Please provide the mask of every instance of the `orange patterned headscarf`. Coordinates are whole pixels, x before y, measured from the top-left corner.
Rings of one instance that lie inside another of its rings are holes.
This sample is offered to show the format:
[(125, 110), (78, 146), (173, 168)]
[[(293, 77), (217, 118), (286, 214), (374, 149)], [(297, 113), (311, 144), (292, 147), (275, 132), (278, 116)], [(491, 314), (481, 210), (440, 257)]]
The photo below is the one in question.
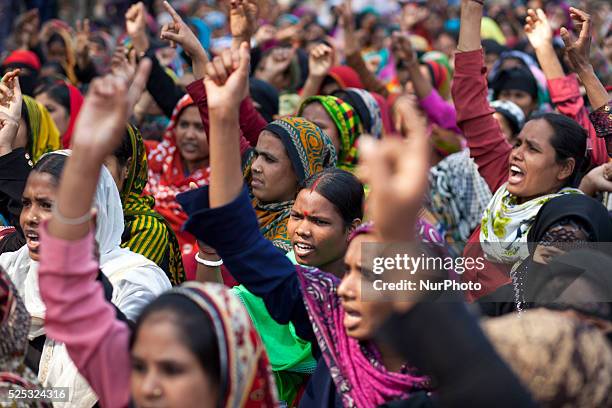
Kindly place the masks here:
[(278, 397), (270, 363), (262, 341), (254, 327), (248, 314), (240, 300), (224, 285), (215, 283), (206, 283), (188, 282), (168, 292), (181, 295), (186, 297), (198, 305), (212, 320), (219, 348), (220, 372), (220, 396), (221, 400), (218, 406), (228, 408), (272, 408), (278, 406)]

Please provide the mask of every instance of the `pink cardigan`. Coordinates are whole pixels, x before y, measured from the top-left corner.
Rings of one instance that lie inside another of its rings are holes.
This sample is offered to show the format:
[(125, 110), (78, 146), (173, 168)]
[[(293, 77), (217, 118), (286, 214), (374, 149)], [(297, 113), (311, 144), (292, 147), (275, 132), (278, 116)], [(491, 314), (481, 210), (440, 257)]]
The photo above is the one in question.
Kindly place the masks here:
[(67, 241), (49, 236), (46, 223), (40, 226), (40, 246), (39, 287), (41, 296), (46, 306), (45, 328), (47, 336), (66, 345), (69, 354), (79, 371), (86, 379), (99, 398), (102, 407), (127, 407), (130, 399), (130, 377), (131, 367), (129, 351), (129, 329), (124, 323), (116, 320), (114, 308), (105, 301), (102, 285), (95, 281), (100, 264), (94, 257), (94, 235), (91, 231), (85, 238), (75, 241)]

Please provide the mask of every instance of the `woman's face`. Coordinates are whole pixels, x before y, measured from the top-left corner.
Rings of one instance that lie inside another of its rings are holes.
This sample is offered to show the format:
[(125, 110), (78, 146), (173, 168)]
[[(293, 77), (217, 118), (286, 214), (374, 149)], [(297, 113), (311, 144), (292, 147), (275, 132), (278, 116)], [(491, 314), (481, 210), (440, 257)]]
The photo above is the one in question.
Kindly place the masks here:
[(347, 228), (340, 214), (334, 205), (319, 193), (309, 188), (300, 191), (292, 208), (287, 227), (292, 246), (297, 262), (302, 265), (317, 267), (328, 272), (335, 272), (329, 266), (342, 260), (347, 249), (349, 234), (352, 228)]
[(361, 234), (354, 238), (350, 243), (344, 259), (345, 263), (345, 274), (337, 290), (338, 296), (340, 296), (342, 305), (345, 313), (343, 322), (347, 335), (361, 341), (372, 339), (379, 328), (386, 320), (391, 313), (392, 309), (392, 303), (384, 301), (364, 301), (362, 298), (362, 279), (368, 279), (368, 274), (373, 274), (362, 269), (361, 246), (364, 243), (373, 243), (377, 241), (374, 236), (370, 234)]
[(260, 201), (264, 203), (282, 202), (294, 199), (296, 194), (298, 181), (294, 169), (283, 144), (279, 138), (269, 131), (265, 130), (260, 135), (256, 148), (256, 158), (252, 164), (252, 177), (251, 186), (253, 195)]
[(41, 222), (51, 218), (53, 205), (56, 199), (57, 186), (57, 182), (52, 175), (42, 172), (32, 171), (29, 176), (22, 197), (22, 209), (19, 222), (24, 234), (29, 252), (30, 258), (35, 261), (39, 261), (39, 226)]
[(525, 117), (529, 117), (531, 113), (536, 107), (536, 102), (532, 96), (527, 92), (521, 90), (517, 90), (505, 89), (500, 92), (498, 98), (500, 100), (508, 100), (513, 102), (523, 110)]
[(538, 196), (558, 191), (565, 181), (573, 172), (575, 161), (570, 159), (566, 163), (558, 164), (556, 160), (556, 153), (551, 143), (553, 128), (543, 119), (529, 121), (518, 136), (509, 157), (509, 176), (507, 188), (510, 193), (521, 198), (525, 201)]
[(204, 164), (209, 156), (209, 148), (206, 134), (197, 106), (189, 106), (183, 110), (178, 119), (175, 130), (176, 139), (176, 143), (182, 158), (191, 172)]
[(46, 93), (42, 93), (37, 95), (35, 99), (40, 103), (45, 106), (54, 122), (60, 134), (63, 135), (67, 130), (69, 125), (70, 119), (70, 112), (62, 105), (54, 100)]
[(327, 112), (321, 103), (317, 102), (311, 102), (304, 109), (301, 116), (316, 124), (320, 128), (328, 135), (337, 153), (339, 153), (341, 148), (341, 142), (339, 132), (331, 116)]
[(47, 57), (48, 61), (52, 62), (65, 63), (66, 61), (66, 49), (65, 44), (59, 41), (52, 41), (48, 46), (47, 53)]
[(130, 382), (131, 392), (136, 407), (165, 407), (169, 408), (216, 407), (218, 398), (218, 388), (204, 370), (195, 354), (182, 342), (174, 321), (178, 318), (174, 314), (167, 312), (157, 312), (148, 317), (141, 325), (131, 352), (132, 366)]

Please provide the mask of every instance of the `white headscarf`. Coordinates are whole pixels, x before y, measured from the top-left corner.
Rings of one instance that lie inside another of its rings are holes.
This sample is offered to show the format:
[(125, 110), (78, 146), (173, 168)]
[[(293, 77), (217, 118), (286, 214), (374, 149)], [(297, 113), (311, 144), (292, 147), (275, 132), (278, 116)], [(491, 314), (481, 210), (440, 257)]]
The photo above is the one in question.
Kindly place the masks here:
[[(94, 200), (97, 214), (96, 240), (99, 244), (100, 260), (100, 269), (113, 285), (112, 303), (129, 319), (135, 321), (143, 307), (172, 286), (161, 268), (143, 256), (120, 247), (124, 226), (123, 210), (118, 189), (109, 171), (103, 165)], [(97, 398), (86, 382), (79, 374), (68, 354), (64, 344), (47, 339), (43, 349), (38, 376), (44, 386), (71, 387), (71, 403), (62, 406), (68, 407), (73, 406), (85, 407), (94, 405)], [(31, 260), (27, 246), (24, 246), (17, 251), (0, 255), (0, 263), (13, 281), (23, 299), (32, 318), (32, 323), (29, 336), (32, 339), (44, 334), (44, 325), (45, 307), (40, 296), (38, 285), (38, 262)], [(65, 150), (48, 153), (55, 154), (69, 155), (70, 151)]]

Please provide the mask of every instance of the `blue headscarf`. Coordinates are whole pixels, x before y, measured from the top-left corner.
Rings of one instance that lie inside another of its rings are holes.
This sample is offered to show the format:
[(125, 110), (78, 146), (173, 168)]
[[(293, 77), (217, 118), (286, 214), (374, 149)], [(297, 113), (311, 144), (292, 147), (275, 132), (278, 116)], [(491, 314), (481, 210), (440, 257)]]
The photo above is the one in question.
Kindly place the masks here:
[(197, 37), (203, 48), (207, 51), (210, 49), (211, 34), (211, 30), (207, 24), (199, 18), (195, 17), (189, 17), (189, 23), (194, 26), (197, 30)]

